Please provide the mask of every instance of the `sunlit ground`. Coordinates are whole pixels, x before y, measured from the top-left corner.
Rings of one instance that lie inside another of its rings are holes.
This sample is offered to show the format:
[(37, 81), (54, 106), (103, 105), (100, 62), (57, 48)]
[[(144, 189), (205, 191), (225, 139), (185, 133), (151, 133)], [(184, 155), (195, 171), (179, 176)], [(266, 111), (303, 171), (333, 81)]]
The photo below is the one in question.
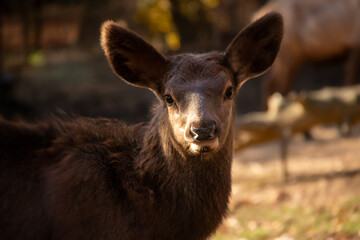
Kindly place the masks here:
[(235, 155), (233, 174), (233, 192), (228, 216), (212, 240), (246, 240), (274, 239), (279, 240), (298, 240), (313, 239), (326, 240), (349, 239), (360, 239), (360, 175), (353, 174), (355, 169), (360, 169), (360, 126), (353, 130), (353, 136), (349, 138), (340, 138), (335, 127), (319, 127), (313, 130), (315, 141), (305, 141), (300, 137), (295, 138), (290, 146), (289, 164), (290, 176), (295, 179), (286, 184), (282, 183), (280, 171), (279, 146), (277, 142), (271, 143), (248, 149)]

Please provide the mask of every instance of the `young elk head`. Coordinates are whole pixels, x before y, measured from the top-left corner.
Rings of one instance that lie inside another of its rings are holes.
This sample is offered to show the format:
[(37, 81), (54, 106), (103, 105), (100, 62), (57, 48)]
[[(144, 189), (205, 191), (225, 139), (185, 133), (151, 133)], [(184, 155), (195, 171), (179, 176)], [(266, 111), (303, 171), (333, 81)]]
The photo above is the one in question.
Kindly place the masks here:
[(163, 103), (164, 110), (172, 130), (172, 138), (179, 148), (186, 153), (195, 154), (205, 153), (210, 154), (218, 151), (232, 135), (232, 125), (234, 117), (234, 99), (241, 85), (247, 80), (263, 73), (270, 67), (274, 60), (278, 51), (282, 37), (282, 19), (280, 15), (275, 13), (270, 13), (247, 27), (236, 36), (224, 52), (214, 52), (199, 54), (182, 54), (167, 58), (162, 55), (146, 42), (134, 33), (110, 21), (103, 24), (102, 31), (101, 43), (107, 57), (115, 73), (127, 82), (136, 86), (150, 88)]

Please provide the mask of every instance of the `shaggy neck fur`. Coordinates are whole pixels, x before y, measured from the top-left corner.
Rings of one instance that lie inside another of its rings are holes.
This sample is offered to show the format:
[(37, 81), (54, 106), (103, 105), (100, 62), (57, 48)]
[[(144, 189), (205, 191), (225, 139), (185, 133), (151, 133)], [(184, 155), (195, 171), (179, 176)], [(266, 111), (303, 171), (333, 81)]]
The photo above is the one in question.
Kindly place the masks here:
[[(154, 207), (159, 211), (151, 218), (159, 221), (160, 227), (169, 227), (174, 234), (174, 240), (178, 236), (183, 236), (183, 239), (203, 239), (210, 235), (219, 224), (226, 213), (231, 186), (232, 138), (233, 138), (232, 129), (230, 129), (225, 144), (213, 156), (205, 159), (200, 155), (191, 155), (183, 151), (174, 138), (172, 132), (167, 116), (167, 111), (163, 105), (156, 106), (156, 113), (151, 122), (146, 127), (143, 138), (143, 150), (139, 152), (140, 157), (136, 167), (144, 184), (154, 191), (154, 204), (161, 203), (161, 205)], [(161, 239), (161, 235), (156, 237)]]

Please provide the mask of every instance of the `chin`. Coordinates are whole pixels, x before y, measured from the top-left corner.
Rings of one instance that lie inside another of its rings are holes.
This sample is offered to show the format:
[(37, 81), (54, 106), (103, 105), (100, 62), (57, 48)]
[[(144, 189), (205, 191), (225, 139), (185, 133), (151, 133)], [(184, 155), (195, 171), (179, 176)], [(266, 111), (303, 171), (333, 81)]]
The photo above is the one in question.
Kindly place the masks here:
[(219, 147), (219, 139), (217, 136), (216, 138), (209, 140), (195, 142), (191, 142), (190, 145), (189, 150), (194, 154), (201, 154), (206, 153), (204, 154), (212, 153), (217, 151)]

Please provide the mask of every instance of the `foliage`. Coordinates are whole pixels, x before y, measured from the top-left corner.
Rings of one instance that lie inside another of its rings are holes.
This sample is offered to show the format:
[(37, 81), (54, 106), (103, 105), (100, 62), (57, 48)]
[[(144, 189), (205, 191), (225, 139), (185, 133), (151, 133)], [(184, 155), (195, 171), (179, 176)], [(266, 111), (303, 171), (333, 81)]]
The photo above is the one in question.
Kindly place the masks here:
[[(175, 51), (179, 49), (181, 40), (179, 32), (180, 28), (187, 27), (176, 25), (173, 12), (179, 12), (188, 22), (193, 23), (204, 21), (199, 13), (200, 9), (211, 9), (216, 8), (219, 4), (219, 0), (188, 0), (180, 1), (175, 4), (169, 0), (139, 0), (137, 3), (137, 12), (135, 18), (136, 23), (145, 27), (153, 38), (160, 38), (165, 42), (168, 49)], [(207, 14), (205, 21), (212, 22), (211, 14)]]
[(174, 24), (173, 19), (171, 12), (171, 4), (169, 0), (142, 0), (138, 2), (138, 8), (135, 20), (138, 24), (145, 26), (150, 32), (154, 36), (164, 36), (168, 47), (172, 50), (178, 50), (180, 47), (180, 39), (178, 33)]
[(37, 50), (39, 51), (31, 52), (33, 53), (29, 54), (28, 59), (27, 61), (30, 66), (41, 66), (45, 64), (45, 59), (44, 52), (41, 50)]

